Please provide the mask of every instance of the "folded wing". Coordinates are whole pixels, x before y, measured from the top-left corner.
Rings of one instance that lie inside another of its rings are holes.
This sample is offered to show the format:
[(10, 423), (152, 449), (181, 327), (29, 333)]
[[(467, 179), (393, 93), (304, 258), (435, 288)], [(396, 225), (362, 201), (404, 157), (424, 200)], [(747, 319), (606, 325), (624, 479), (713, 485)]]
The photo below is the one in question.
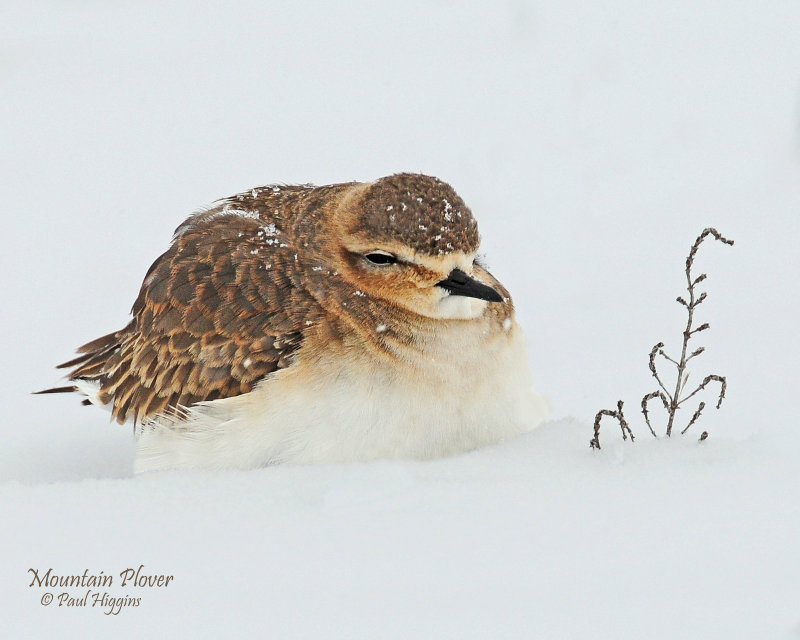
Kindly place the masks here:
[(131, 418), (139, 424), (161, 413), (180, 415), (181, 409), (200, 402), (247, 393), (266, 376), (286, 365), (301, 343), (302, 318), (307, 318), (313, 301), (299, 291), (293, 250), (277, 228), (254, 215), (244, 216), (222, 210), (214, 216), (205, 213), (179, 227), (171, 247), (151, 265), (132, 310), (133, 319), (125, 328), (97, 339), (77, 349), (81, 355), (59, 367), (73, 369), (68, 376), (75, 384), (47, 391), (77, 391), (92, 386), (97, 391), (92, 401), (111, 406), (114, 417), (121, 423)]

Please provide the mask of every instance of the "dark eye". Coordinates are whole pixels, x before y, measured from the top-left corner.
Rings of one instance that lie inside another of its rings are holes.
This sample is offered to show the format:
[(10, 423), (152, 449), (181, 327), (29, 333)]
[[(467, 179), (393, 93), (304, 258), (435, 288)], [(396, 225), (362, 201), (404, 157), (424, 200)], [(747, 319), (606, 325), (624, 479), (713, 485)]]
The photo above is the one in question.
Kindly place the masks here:
[(397, 262), (397, 258), (393, 255), (387, 253), (381, 252), (373, 252), (365, 255), (366, 259), (372, 263), (378, 265), (384, 265), (393, 264)]

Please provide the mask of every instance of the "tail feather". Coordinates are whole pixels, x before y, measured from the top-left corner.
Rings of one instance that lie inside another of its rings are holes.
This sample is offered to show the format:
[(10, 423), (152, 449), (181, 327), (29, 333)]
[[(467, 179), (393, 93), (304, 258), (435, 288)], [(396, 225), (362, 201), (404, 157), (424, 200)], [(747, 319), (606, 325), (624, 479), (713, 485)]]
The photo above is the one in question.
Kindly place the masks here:
[(120, 330), (94, 340), (78, 348), (79, 356), (56, 367), (60, 369), (72, 369), (68, 375), (68, 379), (75, 384), (51, 388), (33, 392), (37, 394), (66, 393), (77, 392), (88, 396), (82, 401), (83, 405), (97, 404), (102, 405), (107, 404), (98, 396), (107, 373), (104, 368), (109, 358), (120, 347)]
[(118, 344), (120, 331), (116, 331), (91, 341), (83, 345), (77, 349), (77, 353), (84, 353), (93, 354), (97, 352), (104, 351), (110, 347)]
[(41, 394), (62, 393), (73, 392), (78, 391), (78, 387), (73, 385), (70, 386), (56, 387), (33, 392), (33, 394)]
[(104, 373), (104, 366), (106, 362), (105, 354), (101, 354), (101, 357), (97, 358), (92, 358), (90, 361), (83, 364), (70, 375), (71, 378), (77, 378), (96, 379)]
[(92, 357), (93, 353), (88, 353), (79, 356), (67, 362), (55, 366), (58, 369), (69, 368), (80, 364)]

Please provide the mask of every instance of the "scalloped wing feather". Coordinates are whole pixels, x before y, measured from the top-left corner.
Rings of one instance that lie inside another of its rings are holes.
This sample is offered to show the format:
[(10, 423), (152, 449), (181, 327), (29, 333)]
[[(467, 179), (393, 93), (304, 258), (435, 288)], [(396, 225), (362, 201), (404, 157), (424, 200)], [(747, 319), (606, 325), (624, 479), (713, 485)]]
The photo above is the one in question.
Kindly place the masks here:
[[(132, 310), (133, 320), (123, 329), (97, 339), (77, 349), (82, 355), (60, 366), (64, 368), (74, 367), (69, 380), (98, 383), (97, 401), (111, 406), (113, 415), (121, 424), (132, 417), (136, 425), (163, 413), (180, 414), (182, 408), (199, 402), (244, 394), (268, 374), (286, 366), (300, 345), (303, 320), (313, 313), (314, 299), (293, 287), (295, 265), (293, 248), (284, 242), (276, 243), (264, 233), (265, 221), (254, 214), (244, 215), (220, 206), (216, 212), (203, 212), (187, 220), (177, 232), (169, 249), (151, 265)], [(65, 391), (78, 390), (76, 386), (60, 388)], [(274, 235), (274, 222), (267, 226)]]

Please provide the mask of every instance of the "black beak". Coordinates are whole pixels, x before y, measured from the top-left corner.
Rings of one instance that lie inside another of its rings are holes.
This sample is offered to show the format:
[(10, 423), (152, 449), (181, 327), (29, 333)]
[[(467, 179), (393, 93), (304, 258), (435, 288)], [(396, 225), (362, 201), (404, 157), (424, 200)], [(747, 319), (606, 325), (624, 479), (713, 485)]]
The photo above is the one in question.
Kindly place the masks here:
[(470, 277), (465, 273), (459, 269), (454, 269), (449, 275), (447, 279), (437, 283), (437, 286), (444, 288), (453, 295), (465, 296), (492, 302), (502, 302), (503, 298), (499, 293), (490, 287)]

